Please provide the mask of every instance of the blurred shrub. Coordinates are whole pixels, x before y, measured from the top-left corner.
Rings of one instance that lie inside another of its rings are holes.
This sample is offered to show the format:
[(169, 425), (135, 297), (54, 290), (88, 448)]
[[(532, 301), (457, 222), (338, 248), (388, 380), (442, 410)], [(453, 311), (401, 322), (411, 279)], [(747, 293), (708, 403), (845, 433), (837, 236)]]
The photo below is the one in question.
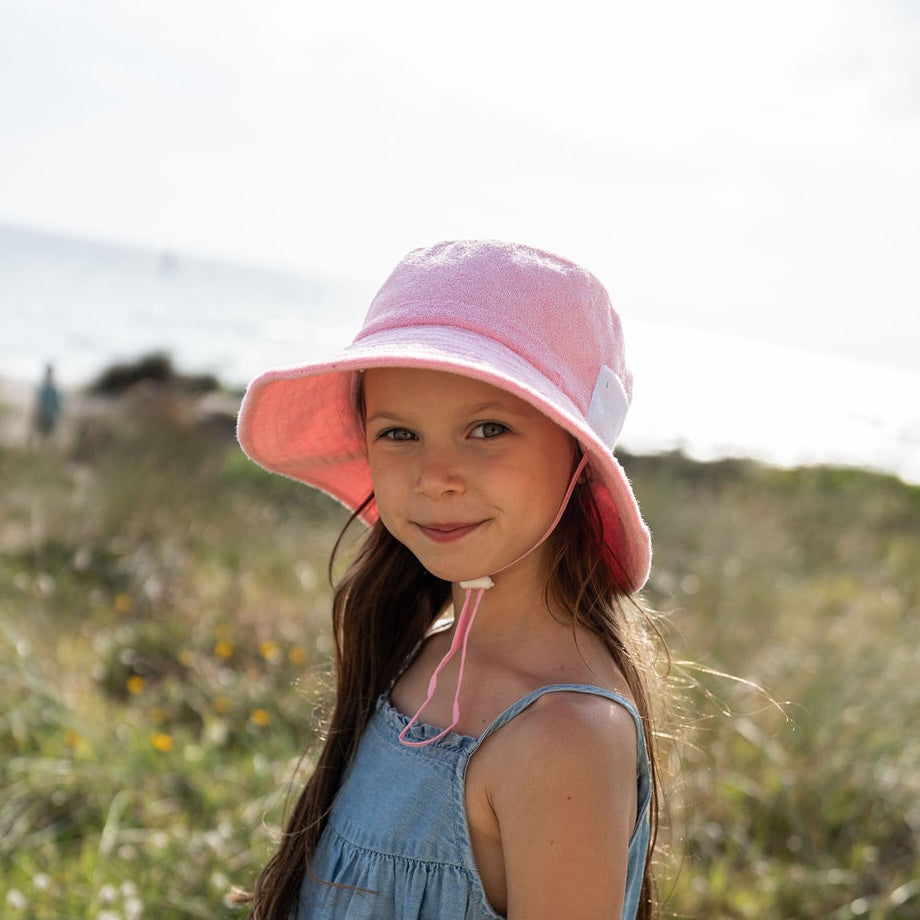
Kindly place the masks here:
[(113, 365), (101, 373), (89, 386), (89, 393), (96, 395), (119, 396), (138, 384), (154, 384), (170, 388), (185, 394), (201, 394), (219, 389), (219, 382), (214, 375), (193, 375), (181, 374), (176, 371), (168, 354), (159, 352), (144, 356), (132, 362)]

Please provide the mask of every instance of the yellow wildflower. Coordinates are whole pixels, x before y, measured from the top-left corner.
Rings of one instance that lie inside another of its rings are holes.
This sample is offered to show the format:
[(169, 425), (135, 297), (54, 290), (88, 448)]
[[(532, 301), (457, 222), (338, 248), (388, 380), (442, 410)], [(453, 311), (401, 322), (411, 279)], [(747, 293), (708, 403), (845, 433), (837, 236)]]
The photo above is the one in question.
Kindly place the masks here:
[(230, 700), (225, 696), (219, 695), (214, 698), (213, 703), (214, 708), (217, 713), (222, 715), (228, 713), (230, 709)]
[(162, 752), (168, 752), (172, 750), (174, 746), (174, 740), (170, 734), (159, 732), (151, 736), (151, 743), (156, 750)]
[(257, 708), (250, 713), (250, 721), (259, 726), (266, 726), (270, 724), (271, 720), (271, 715), (265, 708)]
[(234, 649), (232, 644), (227, 640), (222, 638), (214, 645), (214, 653), (220, 658), (225, 660), (230, 658), (232, 656)]
[(306, 653), (303, 647), (294, 645), (290, 648), (288, 654), (289, 661), (293, 664), (303, 664), (306, 659)]
[(138, 675), (131, 675), (126, 682), (126, 688), (131, 695), (139, 695), (145, 690), (145, 682), (144, 678)]
[(263, 641), (260, 646), (260, 655), (267, 661), (276, 661), (280, 656), (281, 652), (277, 644), (273, 641)]

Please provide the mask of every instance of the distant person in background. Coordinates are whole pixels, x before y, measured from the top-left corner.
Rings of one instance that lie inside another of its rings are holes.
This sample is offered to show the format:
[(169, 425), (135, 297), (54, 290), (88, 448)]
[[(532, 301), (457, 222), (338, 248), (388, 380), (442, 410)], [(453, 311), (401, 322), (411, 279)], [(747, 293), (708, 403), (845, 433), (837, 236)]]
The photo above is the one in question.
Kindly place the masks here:
[(52, 437), (56, 429), (62, 409), (62, 398), (59, 390), (55, 382), (53, 365), (48, 364), (46, 368), (44, 378), (37, 391), (36, 398), (34, 424), (34, 433), (39, 441), (45, 441)]

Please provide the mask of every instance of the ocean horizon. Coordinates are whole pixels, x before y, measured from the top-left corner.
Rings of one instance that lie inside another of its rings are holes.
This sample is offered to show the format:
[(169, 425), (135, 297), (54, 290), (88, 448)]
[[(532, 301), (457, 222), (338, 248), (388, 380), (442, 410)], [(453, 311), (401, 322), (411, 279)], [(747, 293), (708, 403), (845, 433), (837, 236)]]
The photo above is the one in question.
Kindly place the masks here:
[[(54, 236), (0, 226), (0, 378), (19, 388), (37, 385), (46, 364), (52, 364), (63, 388), (81, 389), (112, 364), (130, 362), (157, 351), (168, 354), (181, 372), (214, 374), (226, 387), (239, 388), (268, 367), (293, 366), (314, 360), (352, 340), (375, 290), (354, 279), (304, 277), (261, 268)], [(745, 456), (776, 465), (833, 464), (880, 470), (920, 485), (920, 368), (877, 364), (706, 331), (646, 322), (627, 304), (621, 306), (627, 338), (627, 354), (635, 379), (634, 398), (620, 444), (634, 454), (679, 450), (698, 460)]]

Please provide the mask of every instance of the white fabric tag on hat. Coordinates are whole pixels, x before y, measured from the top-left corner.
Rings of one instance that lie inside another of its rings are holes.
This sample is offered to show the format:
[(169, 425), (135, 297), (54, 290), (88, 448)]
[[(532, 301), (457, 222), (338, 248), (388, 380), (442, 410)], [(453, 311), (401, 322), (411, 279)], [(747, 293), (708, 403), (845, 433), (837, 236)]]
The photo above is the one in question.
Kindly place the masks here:
[(598, 374), (591, 400), (587, 413), (587, 420), (601, 440), (612, 450), (616, 444), (623, 426), (629, 405), (629, 401), (621, 380), (608, 366), (602, 365)]

